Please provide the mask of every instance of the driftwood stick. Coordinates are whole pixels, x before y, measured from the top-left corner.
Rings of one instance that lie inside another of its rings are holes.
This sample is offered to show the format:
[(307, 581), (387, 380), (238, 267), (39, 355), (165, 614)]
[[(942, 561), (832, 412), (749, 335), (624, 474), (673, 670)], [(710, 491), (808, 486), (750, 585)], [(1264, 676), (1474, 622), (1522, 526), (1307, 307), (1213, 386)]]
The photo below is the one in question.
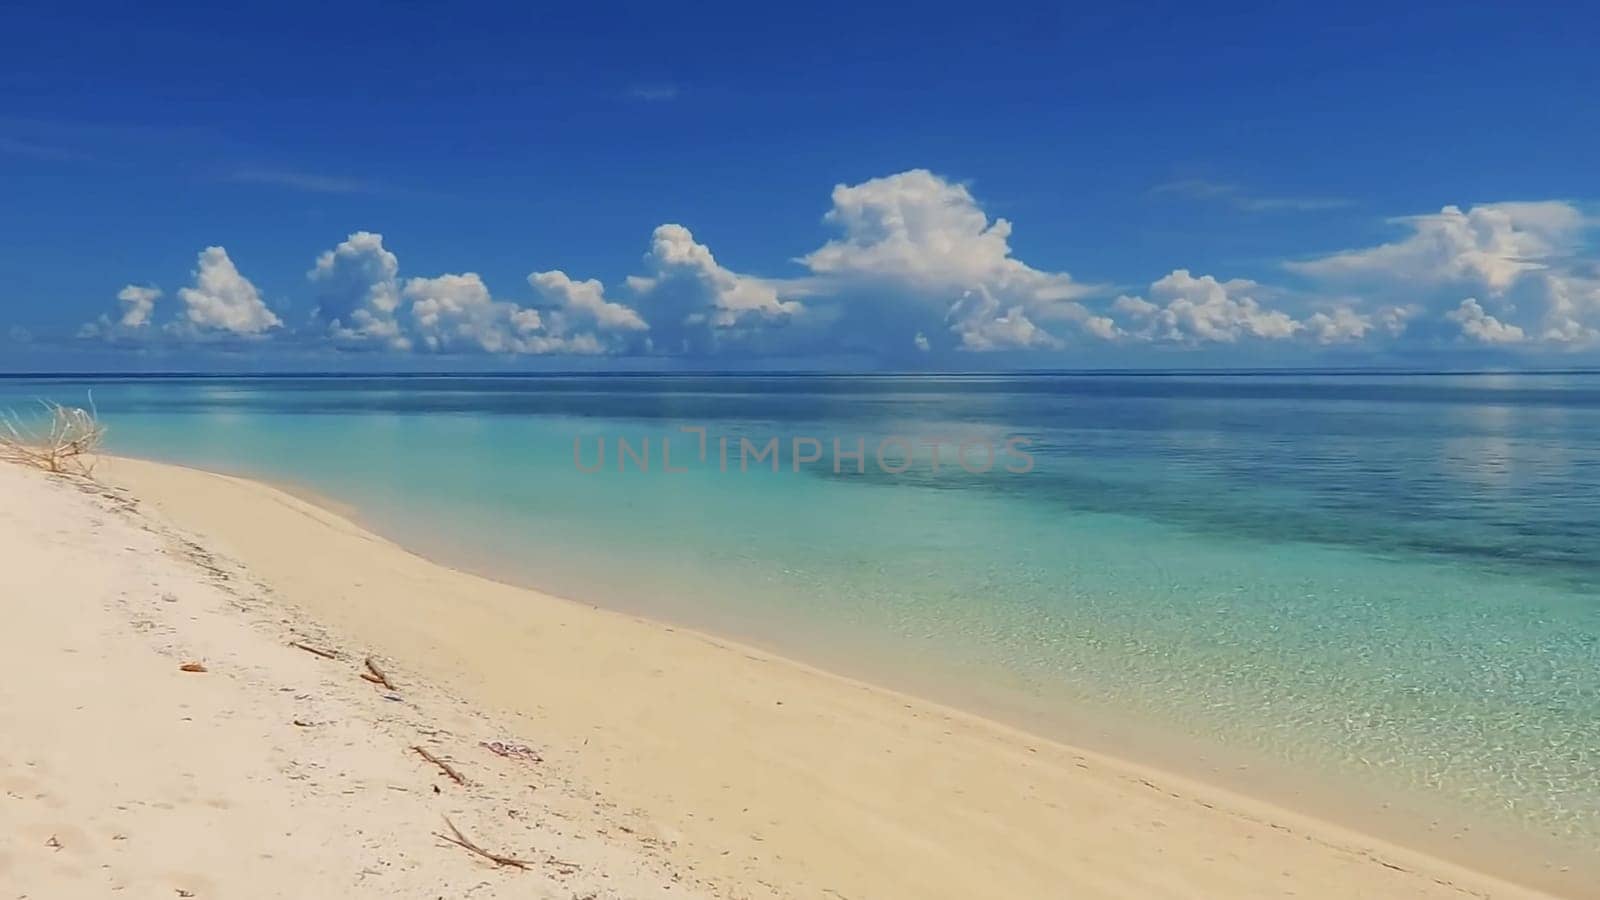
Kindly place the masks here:
[(369, 672), (361, 674), (362, 678), (373, 683), (378, 684), (391, 691), (396, 691), (395, 687), (381, 668), (380, 669), (370, 656), (365, 659), (365, 665)]
[(317, 648), (298, 641), (293, 641), (288, 645), (327, 659), (334, 659), (338, 657), (334, 652)]
[(423, 758), (438, 767), (448, 776), (459, 785), (466, 785), (466, 779), (450, 765), (421, 746), (415, 745), (411, 749)]
[(528, 869), (534, 863), (526, 861), (493, 853), (484, 849), (465, 837), (462, 833), (446, 816), (444, 820), (452, 835), (435, 832), (435, 836), (465, 849), (492, 862), (498, 866), (506, 866), (522, 870)]

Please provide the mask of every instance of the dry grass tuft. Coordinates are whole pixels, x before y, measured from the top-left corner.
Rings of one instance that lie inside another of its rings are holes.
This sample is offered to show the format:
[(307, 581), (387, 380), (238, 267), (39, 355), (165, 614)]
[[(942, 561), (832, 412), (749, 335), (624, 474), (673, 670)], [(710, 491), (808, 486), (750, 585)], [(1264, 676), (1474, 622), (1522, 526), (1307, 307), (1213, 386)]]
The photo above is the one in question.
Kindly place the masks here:
[(16, 462), (56, 474), (67, 474), (90, 477), (94, 467), (94, 452), (103, 442), (106, 430), (99, 421), (91, 396), (89, 408), (69, 407), (60, 404), (40, 401), (45, 413), (43, 424), (29, 426), (13, 414), (0, 414), (0, 460)]

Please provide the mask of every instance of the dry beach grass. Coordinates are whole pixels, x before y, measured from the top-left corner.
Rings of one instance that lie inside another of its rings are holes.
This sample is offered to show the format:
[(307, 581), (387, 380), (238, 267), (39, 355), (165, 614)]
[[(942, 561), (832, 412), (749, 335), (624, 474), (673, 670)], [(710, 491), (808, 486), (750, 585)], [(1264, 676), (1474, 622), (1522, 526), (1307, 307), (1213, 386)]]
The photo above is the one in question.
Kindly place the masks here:
[(95, 459), (94, 454), (104, 440), (105, 430), (93, 408), (71, 407), (40, 401), (44, 424), (28, 425), (15, 413), (0, 414), (0, 461), (11, 462), (57, 474), (71, 474), (86, 477), (92, 475)]

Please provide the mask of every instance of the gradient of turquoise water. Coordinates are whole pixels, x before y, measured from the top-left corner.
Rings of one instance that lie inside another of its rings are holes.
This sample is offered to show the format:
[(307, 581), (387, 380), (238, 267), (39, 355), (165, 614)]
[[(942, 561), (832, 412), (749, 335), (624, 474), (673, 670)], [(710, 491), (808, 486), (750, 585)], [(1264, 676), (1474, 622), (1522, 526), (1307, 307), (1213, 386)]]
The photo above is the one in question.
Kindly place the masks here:
[[(382, 530), (429, 553), (572, 596), (737, 634), (859, 671), (918, 670), (1031, 715), (1062, 708), (1110, 710), (1292, 767), (1302, 765), (1475, 810), (1596, 847), (1600, 827), (1600, 376), (1364, 376), (593, 377), (0, 381), (0, 406), (39, 396), (79, 401), (90, 388), (121, 452), (278, 478), (353, 505)], [(733, 437), (865, 438), (1030, 439), (1037, 468), (1028, 474), (931, 472), (926, 455), (906, 475), (835, 473), (827, 463), (793, 470), (659, 472), (660, 439), (672, 437), (675, 463), (695, 463), (686, 424)], [(591, 462), (595, 443), (655, 441), (657, 470), (579, 474), (573, 463), (575, 437)]]

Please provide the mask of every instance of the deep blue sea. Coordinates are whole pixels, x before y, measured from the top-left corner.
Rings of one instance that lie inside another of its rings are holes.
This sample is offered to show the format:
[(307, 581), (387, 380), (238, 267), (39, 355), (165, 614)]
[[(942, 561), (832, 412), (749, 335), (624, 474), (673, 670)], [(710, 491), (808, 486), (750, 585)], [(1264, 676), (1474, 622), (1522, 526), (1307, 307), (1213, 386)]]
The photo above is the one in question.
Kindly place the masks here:
[[(19, 407), (38, 396), (82, 405), (90, 391), (119, 452), (272, 478), (350, 505), (374, 528), (437, 558), (578, 598), (735, 635), (834, 667), (912, 686), (1072, 738), (1100, 713), (1286, 770), (1312, 770), (1381, 791), (1467, 809), (1600, 848), (1600, 375), (1237, 375), (393, 377), (0, 380), (0, 405)], [(777, 456), (740, 466), (741, 438), (757, 451), (776, 438)]]

